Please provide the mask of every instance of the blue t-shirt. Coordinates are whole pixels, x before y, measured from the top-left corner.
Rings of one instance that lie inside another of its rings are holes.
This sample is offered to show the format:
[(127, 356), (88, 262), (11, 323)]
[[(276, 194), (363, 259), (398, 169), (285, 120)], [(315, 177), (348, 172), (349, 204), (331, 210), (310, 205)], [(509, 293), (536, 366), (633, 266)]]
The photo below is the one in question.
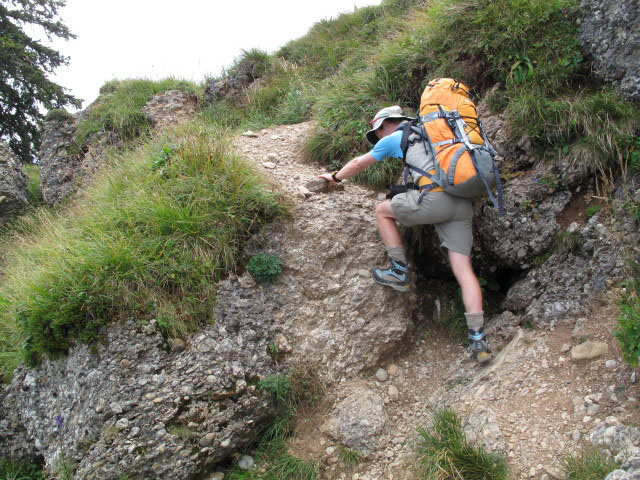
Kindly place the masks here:
[(370, 152), (371, 155), (379, 162), (388, 157), (398, 158), (402, 158), (401, 142), (403, 130), (399, 130), (379, 140)]

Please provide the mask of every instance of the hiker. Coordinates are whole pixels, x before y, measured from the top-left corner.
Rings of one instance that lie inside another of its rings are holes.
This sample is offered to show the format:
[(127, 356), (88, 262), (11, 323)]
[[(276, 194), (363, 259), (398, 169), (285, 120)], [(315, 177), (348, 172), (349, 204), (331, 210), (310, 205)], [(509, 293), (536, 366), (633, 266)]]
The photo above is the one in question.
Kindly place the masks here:
[[(471, 265), (472, 229), (472, 205), (470, 199), (454, 196), (444, 192), (441, 186), (432, 186), (432, 181), (425, 176), (415, 175), (419, 179), (413, 188), (394, 195), (377, 206), (375, 214), (378, 229), (390, 260), (389, 268), (376, 268), (372, 270), (373, 279), (378, 283), (402, 291), (407, 291), (409, 286), (409, 270), (405, 251), (396, 221), (406, 226), (426, 224), (433, 224), (456, 279), (461, 287), (468, 331), (469, 345), (474, 359), (483, 363), (492, 357), (484, 330), (483, 304), (481, 287)], [(374, 146), (371, 151), (350, 161), (338, 171), (320, 175), (330, 187), (389, 157), (405, 159), (401, 145), (404, 125), (412, 119), (403, 115), (399, 105), (381, 109), (370, 123), (372, 127), (366, 134), (367, 140)], [(428, 172), (434, 169), (433, 154), (424, 156), (422, 169)]]

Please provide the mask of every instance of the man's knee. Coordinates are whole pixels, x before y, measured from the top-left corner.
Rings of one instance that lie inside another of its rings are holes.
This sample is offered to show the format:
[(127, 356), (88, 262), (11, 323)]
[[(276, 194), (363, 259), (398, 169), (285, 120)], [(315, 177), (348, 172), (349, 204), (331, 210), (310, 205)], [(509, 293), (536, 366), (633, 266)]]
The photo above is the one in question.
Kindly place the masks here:
[(396, 218), (395, 217), (391, 208), (391, 204), (390, 200), (385, 200), (377, 205), (375, 212), (377, 218), (382, 218)]

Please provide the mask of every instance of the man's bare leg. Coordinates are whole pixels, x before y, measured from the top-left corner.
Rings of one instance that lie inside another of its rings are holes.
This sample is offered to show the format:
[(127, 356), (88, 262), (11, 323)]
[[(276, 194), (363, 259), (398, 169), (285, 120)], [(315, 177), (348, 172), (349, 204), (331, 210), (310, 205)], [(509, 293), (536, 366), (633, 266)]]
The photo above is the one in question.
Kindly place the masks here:
[(448, 250), (448, 254), (452, 270), (461, 288), (466, 320), (469, 331), (469, 345), (475, 359), (482, 362), (490, 360), (491, 354), (484, 332), (484, 322), (482, 292), (480, 285), (472, 267), (470, 257), (459, 253)]

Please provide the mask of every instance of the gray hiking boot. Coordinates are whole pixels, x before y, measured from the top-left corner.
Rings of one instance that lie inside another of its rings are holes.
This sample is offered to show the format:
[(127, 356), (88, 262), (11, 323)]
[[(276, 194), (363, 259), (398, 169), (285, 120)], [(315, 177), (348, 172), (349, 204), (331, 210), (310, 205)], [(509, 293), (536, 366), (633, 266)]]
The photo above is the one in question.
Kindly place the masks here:
[(488, 361), (492, 358), (492, 352), (488, 346), (488, 341), (484, 332), (484, 328), (481, 328), (477, 331), (469, 329), (468, 332), (468, 336), (469, 348), (472, 354), (473, 359), (481, 363)]
[(409, 285), (408, 265), (402, 262), (392, 260), (388, 269), (376, 268), (372, 270), (372, 276), (377, 283), (393, 288), (399, 291), (408, 291)]

